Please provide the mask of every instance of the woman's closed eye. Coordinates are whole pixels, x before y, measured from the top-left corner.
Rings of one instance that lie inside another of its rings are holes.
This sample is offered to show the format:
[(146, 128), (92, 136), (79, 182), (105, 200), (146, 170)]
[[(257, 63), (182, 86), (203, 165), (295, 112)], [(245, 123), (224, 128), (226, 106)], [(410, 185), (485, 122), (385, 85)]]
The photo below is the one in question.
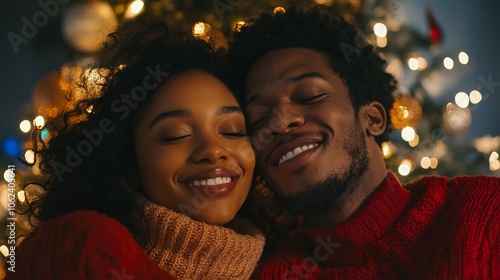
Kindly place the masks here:
[(240, 130), (238, 131), (230, 132), (226, 132), (220, 133), (223, 135), (227, 137), (238, 138), (244, 137), (248, 135), (246, 131), (244, 130)]
[(192, 135), (187, 134), (187, 135), (170, 136), (163, 137), (162, 136), (161, 141), (165, 143), (170, 143), (175, 142), (177, 141), (188, 137)]

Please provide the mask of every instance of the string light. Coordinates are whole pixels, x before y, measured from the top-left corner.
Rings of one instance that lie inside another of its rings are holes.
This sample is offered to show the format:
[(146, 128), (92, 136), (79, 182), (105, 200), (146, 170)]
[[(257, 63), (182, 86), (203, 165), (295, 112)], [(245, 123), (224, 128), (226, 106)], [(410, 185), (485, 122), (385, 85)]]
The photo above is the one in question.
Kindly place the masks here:
[(240, 32), (241, 31), (242, 27), (244, 27), (246, 23), (245, 21), (238, 21), (235, 25), (235, 30), (236, 32)]
[(280, 7), (276, 7), (273, 11), (274, 14), (283, 13), (287, 12), (286, 11), (286, 9), (282, 7), (278, 6)]
[(489, 158), (489, 166), (491, 171), (495, 171), (500, 169), (500, 167), (499, 154), (495, 151), (493, 152), (492, 152)]
[(417, 70), (419, 65), (418, 59), (413, 57), (408, 60), (408, 65), (411, 70)]
[(40, 133), (40, 138), (43, 142), (46, 139), (49, 134), (49, 132), (47, 128), (44, 128)]
[(412, 127), (408, 126), (404, 128), (403, 129), (401, 132), (402, 139), (408, 142), (412, 141), (415, 137), (416, 135), (415, 131)]
[(196, 22), (193, 27), (192, 32), (195, 37), (201, 37), (205, 35), (206, 26), (205, 23), (201, 22)]
[(43, 116), (37, 116), (33, 121), (35, 127), (39, 129), (43, 128), (43, 127), (45, 124), (45, 118), (44, 120)]
[(420, 163), (422, 168), (424, 169), (428, 169), (430, 167), (431, 163), (431, 159), (428, 157), (424, 157), (422, 158)]
[(437, 168), (438, 164), (438, 159), (433, 157), (434, 158), (431, 158), (430, 164), (430, 168), (435, 169)]
[(454, 61), (449, 57), (445, 57), (443, 61), (444, 67), (449, 70), (451, 70), (454, 66)]
[(320, 5), (324, 5), (329, 6), (333, 4), (333, 0), (315, 0), (316, 3)]
[(373, 28), (374, 32), (374, 34), (378, 37), (385, 37), (387, 34), (387, 28), (385, 24), (381, 23), (376, 23)]
[(27, 163), (32, 164), (35, 162), (35, 154), (33, 150), (29, 149), (25, 151), (24, 157)]
[(128, 19), (134, 18), (135, 17), (139, 15), (143, 11), (144, 7), (144, 2), (141, 0), (136, 0), (132, 2), (128, 7), (124, 17)]
[(469, 62), (469, 58), (468, 54), (464, 52), (460, 52), (458, 56), (459, 60), (460, 63), (465, 65), (466, 64)]
[(409, 175), (410, 172), (412, 167), (412, 163), (411, 160), (407, 159), (404, 159), (400, 164), (398, 170), (399, 174), (403, 176), (405, 176)]
[(478, 104), (482, 99), (482, 94), (477, 90), (472, 90), (469, 94), (469, 98), (471, 103), (474, 104)]
[(7, 246), (6, 245), (2, 245), (1, 247), (0, 245), (0, 252), (5, 256), (3, 257), (7, 257), (9, 254), (9, 250)]
[(428, 64), (426, 59), (423, 57), (418, 57), (417, 59), (418, 65), (417, 70), (422, 70), (426, 69)]
[(393, 154), (393, 145), (389, 142), (383, 142), (381, 146), (382, 153), (384, 158), (386, 159), (390, 158)]
[(4, 173), (4, 179), (6, 182), (10, 182), (11, 178), (13, 178), (13, 171), (9, 169), (6, 169)]
[(469, 96), (464, 92), (458, 92), (455, 96), (455, 103), (461, 108), (467, 108), (469, 104)]
[(25, 192), (22, 190), (18, 192), (17, 195), (19, 201), (21, 202), (25, 202)]
[(31, 127), (31, 122), (28, 120), (23, 120), (20, 124), (19, 126), (21, 131), (24, 133), (26, 133), (30, 131)]
[(416, 147), (419, 143), (419, 138), (418, 134), (415, 134), (415, 136), (412, 140), (408, 142), (411, 148), (412, 147)]
[(383, 48), (387, 46), (387, 37), (376, 37), (376, 43), (378, 47)]

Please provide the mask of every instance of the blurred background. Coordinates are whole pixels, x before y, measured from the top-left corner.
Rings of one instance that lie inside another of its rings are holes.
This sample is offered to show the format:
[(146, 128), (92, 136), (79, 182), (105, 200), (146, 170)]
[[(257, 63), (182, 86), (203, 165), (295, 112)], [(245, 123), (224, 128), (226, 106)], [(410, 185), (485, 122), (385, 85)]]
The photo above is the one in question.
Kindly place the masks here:
[[(500, 87), (500, 33), (497, 29), (500, 24), (500, 1), (488, 0), (468, 1), (334, 0), (296, 1), (300, 5), (320, 5), (357, 23), (362, 33), (372, 41), (388, 61), (388, 69), (400, 82), (400, 88), (395, 94), (396, 102), (391, 113), (394, 129), (390, 141), (383, 144), (382, 149), (388, 166), (403, 181), (409, 181), (419, 176), (431, 174), (447, 176), (474, 174), (500, 175), (500, 127), (499, 123)], [(75, 95), (70, 101), (65, 96), (74, 86), (75, 80), (83, 74), (91, 82), (98, 82), (100, 76), (90, 68), (97, 67), (92, 57), (107, 33), (140, 16), (154, 15), (177, 20), (199, 37), (215, 41), (218, 46), (225, 47), (232, 31), (245, 24), (245, 20), (264, 11), (278, 13), (285, 12), (291, 1), (212, 0), (208, 1), (148, 0), (119, 0), (101, 1), (79, 0), (7, 0), (2, 2), (0, 32), (2, 36), (0, 53), (2, 69), (0, 77), (1, 92), (0, 111), (0, 161), (2, 173), (10, 163), (16, 165), (16, 182), (18, 186), (39, 175), (36, 165), (29, 169), (19, 162), (19, 158), (31, 163), (36, 160), (28, 140), (33, 129), (43, 129), (42, 138), (50, 136), (52, 132), (44, 129), (44, 121), (49, 118), (58, 118), (82, 96)], [(8, 184), (2, 180), (0, 184), (0, 217), (6, 217)], [(18, 191), (17, 198), (22, 203), (27, 194)], [(0, 251), (5, 254), (5, 248), (0, 247)]]

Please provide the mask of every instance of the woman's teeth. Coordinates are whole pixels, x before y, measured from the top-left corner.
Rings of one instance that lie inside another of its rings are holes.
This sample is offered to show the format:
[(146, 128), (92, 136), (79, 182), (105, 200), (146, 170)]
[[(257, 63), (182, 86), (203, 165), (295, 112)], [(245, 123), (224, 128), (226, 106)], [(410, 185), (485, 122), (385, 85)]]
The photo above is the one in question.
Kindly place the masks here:
[(217, 177), (204, 180), (206, 179), (200, 180), (195, 180), (186, 184), (189, 186), (212, 186), (229, 183), (232, 181), (231, 177)]
[(282, 156), (278, 163), (278, 165), (304, 152), (317, 146), (319, 145), (316, 142), (315, 144), (303, 145), (305, 146), (295, 148), (293, 151), (290, 151), (286, 153), (286, 154)]

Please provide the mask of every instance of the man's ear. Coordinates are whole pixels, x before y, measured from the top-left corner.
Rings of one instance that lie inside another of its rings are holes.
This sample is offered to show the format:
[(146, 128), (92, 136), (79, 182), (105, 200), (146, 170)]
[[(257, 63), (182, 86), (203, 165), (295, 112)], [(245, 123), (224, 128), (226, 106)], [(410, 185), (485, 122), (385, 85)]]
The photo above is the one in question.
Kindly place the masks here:
[(375, 101), (363, 106), (362, 113), (361, 119), (364, 123), (364, 126), (368, 135), (374, 136), (378, 136), (384, 133), (386, 129), (387, 123), (388, 121), (386, 111), (382, 104), (379, 102)]

